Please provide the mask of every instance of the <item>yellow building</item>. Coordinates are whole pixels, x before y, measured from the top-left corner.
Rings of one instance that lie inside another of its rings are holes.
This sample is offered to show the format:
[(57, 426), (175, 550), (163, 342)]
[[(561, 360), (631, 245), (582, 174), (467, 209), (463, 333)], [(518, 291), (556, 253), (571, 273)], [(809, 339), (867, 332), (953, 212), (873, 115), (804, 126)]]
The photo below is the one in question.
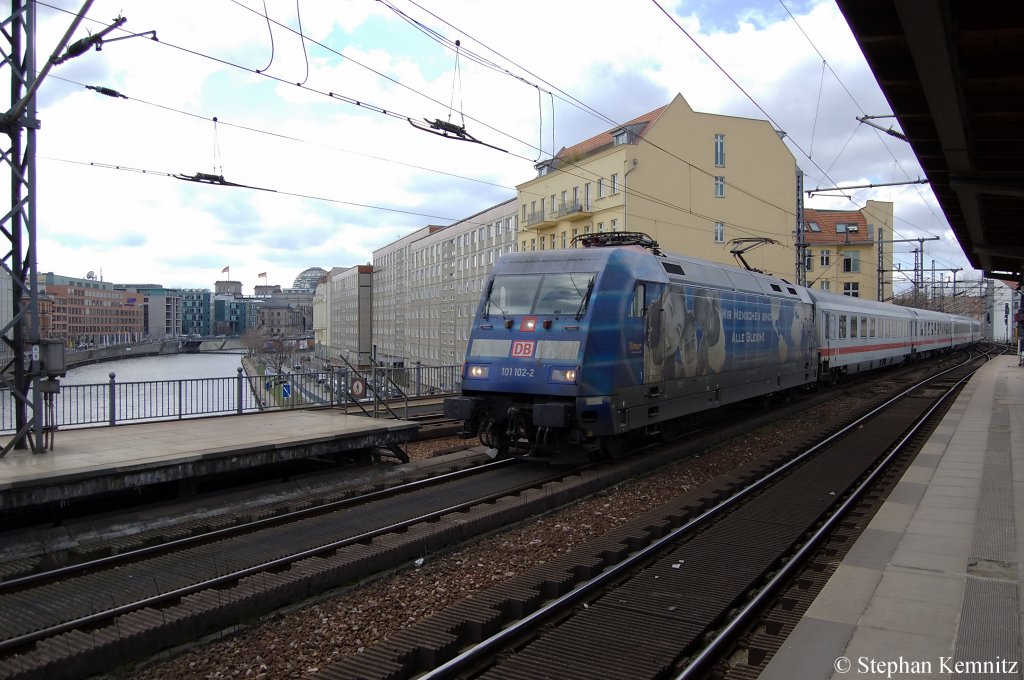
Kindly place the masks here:
[(727, 242), (739, 238), (770, 238), (780, 243), (760, 246), (744, 255), (751, 267), (795, 280), (796, 257), (794, 248), (798, 166), (780, 136), (767, 121), (695, 112), (680, 94), (669, 104), (559, 152), (554, 158), (537, 164), (538, 177), (517, 186), (520, 215), (519, 249), (523, 251), (571, 247), (573, 236), (606, 231), (640, 231), (656, 239), (663, 250), (737, 266)]
[(806, 271), (808, 286), (850, 296), (876, 300), (890, 301), (892, 297), (892, 250), (891, 243), (893, 231), (893, 203), (869, 200), (863, 209), (851, 211), (805, 209)]

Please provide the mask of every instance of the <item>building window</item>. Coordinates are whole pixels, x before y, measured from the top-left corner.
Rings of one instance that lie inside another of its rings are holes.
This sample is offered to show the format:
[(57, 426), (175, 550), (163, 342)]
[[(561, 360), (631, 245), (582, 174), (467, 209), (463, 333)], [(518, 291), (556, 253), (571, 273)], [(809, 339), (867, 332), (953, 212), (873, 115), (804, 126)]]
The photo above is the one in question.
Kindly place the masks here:
[(818, 223), (810, 220), (807, 224), (807, 229), (812, 232), (818, 233), (821, 231), (820, 227)]
[(859, 297), (859, 282), (844, 282), (843, 287), (843, 295), (854, 297)]
[(853, 251), (855, 252), (849, 252), (843, 253), (843, 271), (848, 273), (855, 272), (860, 272), (859, 252)]
[(610, 229), (613, 233), (617, 231), (617, 219), (612, 219), (610, 225)]
[(567, 233), (568, 232), (565, 231), (561, 232), (561, 246), (563, 249), (567, 247)]
[(715, 197), (724, 197), (725, 193), (725, 184), (723, 176), (714, 176), (714, 193)]
[(716, 167), (724, 167), (724, 134), (715, 134), (714, 141), (714, 162)]
[(826, 249), (822, 249), (820, 252), (820, 263), (822, 267), (830, 267), (830, 250)]
[(584, 201), (583, 210), (589, 211), (590, 207), (591, 193), (590, 184), (589, 182), (584, 184)]
[(555, 249), (555, 235), (553, 232), (550, 236), (550, 249)]
[(824, 280), (820, 282), (820, 286), (819, 286), (821, 290), (828, 291), (830, 290), (830, 281), (826, 280)]
[(597, 227), (597, 232), (601, 234), (604, 230), (604, 223), (602, 222), (598, 222)]
[(725, 243), (725, 236), (724, 232), (725, 230), (724, 223), (720, 222), (716, 222), (714, 232), (714, 242), (719, 243)]
[(627, 132), (624, 130), (620, 130), (613, 135), (613, 145), (616, 146), (626, 143), (628, 138)]
[(598, 198), (602, 198), (605, 196), (604, 183), (604, 179), (599, 177), (598, 184)]
[(535, 252), (536, 248), (536, 239), (532, 238), (530, 242), (530, 250)]
[(612, 173), (610, 180), (611, 194), (615, 195), (614, 194), (618, 192), (618, 183), (617, 181), (618, 177), (617, 173)]
[(805, 271), (813, 271), (814, 252), (810, 249), (805, 249), (804, 262)]

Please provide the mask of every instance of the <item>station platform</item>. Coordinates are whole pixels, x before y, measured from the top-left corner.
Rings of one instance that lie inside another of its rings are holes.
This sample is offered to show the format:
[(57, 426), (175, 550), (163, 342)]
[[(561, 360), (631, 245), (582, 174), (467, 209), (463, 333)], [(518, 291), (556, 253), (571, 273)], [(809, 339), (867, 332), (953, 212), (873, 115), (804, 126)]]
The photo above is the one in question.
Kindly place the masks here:
[(867, 678), (1022, 678), (1022, 635), (1021, 563), (1024, 556), (1024, 373), (1015, 356), (999, 356), (977, 372), (881, 508), (760, 677), (764, 680)]
[(301, 459), (352, 451), (372, 450), (405, 444), (413, 439), (420, 425), (409, 421), (349, 415), (335, 409), (299, 409), (259, 413), (57, 431), (53, 448), (42, 454), (25, 450), (13, 450), (0, 460), (0, 512), (59, 503), (167, 482), (183, 481)]

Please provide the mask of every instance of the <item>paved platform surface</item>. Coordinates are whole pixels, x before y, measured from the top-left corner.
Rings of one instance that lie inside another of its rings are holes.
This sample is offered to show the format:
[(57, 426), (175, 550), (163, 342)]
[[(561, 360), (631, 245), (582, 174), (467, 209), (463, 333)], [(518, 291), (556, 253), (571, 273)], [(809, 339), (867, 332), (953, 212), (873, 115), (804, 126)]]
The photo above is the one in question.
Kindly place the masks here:
[(58, 431), (52, 449), (39, 455), (16, 449), (0, 459), (0, 509), (73, 498), (103, 492), (281, 462), (292, 459), (409, 441), (420, 426), (408, 421), (349, 415), (333, 409), (301, 409), (241, 415)]
[(995, 358), (977, 372), (912, 465), (760, 678), (770, 680), (794, 679), (965, 678), (1008, 679), (1022, 677), (1021, 617), (1024, 612), (1020, 591), (1021, 559), (1024, 553), (1024, 374), (1013, 355)]

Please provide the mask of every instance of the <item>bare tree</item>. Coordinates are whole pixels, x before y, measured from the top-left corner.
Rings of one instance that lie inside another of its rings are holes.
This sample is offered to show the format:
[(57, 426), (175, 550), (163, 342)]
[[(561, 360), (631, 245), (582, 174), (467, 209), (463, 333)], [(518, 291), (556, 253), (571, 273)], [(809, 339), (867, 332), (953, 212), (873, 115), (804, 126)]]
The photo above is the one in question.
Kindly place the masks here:
[(259, 354), (264, 351), (265, 338), (261, 329), (253, 327), (249, 327), (244, 333), (240, 339), (247, 352), (247, 357), (251, 359), (255, 357)]
[(284, 340), (279, 338), (275, 338), (264, 342), (262, 357), (268, 367), (273, 370), (278, 374), (284, 374), (287, 368), (291, 363), (291, 359), (293, 352), (292, 348), (288, 347)]

